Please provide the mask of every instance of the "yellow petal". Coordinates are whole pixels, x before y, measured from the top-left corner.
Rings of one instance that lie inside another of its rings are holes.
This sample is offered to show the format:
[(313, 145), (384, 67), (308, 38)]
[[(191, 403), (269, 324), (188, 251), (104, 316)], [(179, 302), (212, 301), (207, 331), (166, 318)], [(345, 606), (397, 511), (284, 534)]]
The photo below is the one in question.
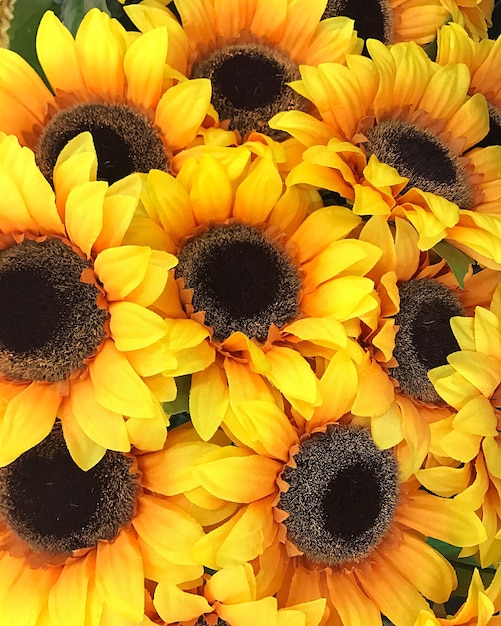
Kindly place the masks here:
[(272, 209), (282, 193), (283, 186), (281, 177), (276, 167), (271, 158), (262, 158), (258, 164), (239, 186), (236, 191), (233, 215), (237, 218), (248, 224), (257, 224), (265, 222)]
[(146, 308), (132, 302), (116, 302), (110, 304), (109, 308), (110, 318), (110, 330), (117, 349), (122, 352), (136, 350), (149, 346), (160, 340), (166, 335), (168, 330), (167, 326), (161, 317), (152, 311)]
[(225, 603), (234, 604), (251, 601), (255, 599), (256, 595), (256, 586), (255, 577), (251, 565), (247, 563), (241, 566), (237, 566), (221, 570), (212, 576), (207, 583), (205, 590), (207, 598), (212, 602), (217, 601)]
[(94, 269), (105, 289), (109, 301), (124, 299), (140, 284), (146, 274), (152, 250), (146, 246), (135, 246), (129, 245), (103, 250), (97, 255), (94, 262)]
[(89, 366), (89, 371), (97, 401), (106, 408), (114, 412), (132, 417), (154, 417), (156, 413), (155, 401), (151, 392), (129, 363), (125, 355), (117, 351), (111, 340), (106, 340), (103, 344), (101, 350)]
[(209, 367), (200, 372), (195, 372), (192, 377), (189, 400), (190, 415), (194, 426), (201, 438), (207, 441), (213, 436), (223, 419), (229, 403), (228, 386), (224, 370), (216, 363), (212, 363)]
[(159, 101), (155, 115), (155, 124), (160, 128), (170, 150), (175, 151), (185, 148), (195, 137), (208, 111), (211, 97), (211, 84), (209, 80), (204, 78), (199, 78), (180, 83), (166, 91)]
[[(194, 473), (204, 488), (217, 497), (228, 501), (244, 503), (258, 500), (275, 492), (277, 488), (275, 482), (283, 464), (263, 456), (251, 454), (242, 449), (232, 446), (208, 453), (192, 466)], [(252, 476), (252, 480), (248, 480), (248, 476)]]
[(203, 156), (196, 171), (190, 195), (193, 213), (198, 224), (202, 224), (211, 221), (225, 221), (230, 215), (232, 210), (233, 200), (233, 196), (229, 178), (223, 167), (214, 159), (208, 156)]
[(176, 585), (169, 581), (161, 581), (157, 587), (154, 594), (155, 607), (162, 619), (169, 623), (195, 619), (204, 614), (213, 611), (205, 597), (183, 591)]
[(95, 466), (103, 457), (106, 452), (106, 447), (101, 446), (93, 440), (82, 430), (73, 413), (68, 402), (65, 402), (62, 407), (61, 418), (63, 433), (68, 450), (73, 460), (79, 467), (85, 471)]
[(97, 170), (98, 162), (92, 135), (89, 131), (85, 131), (70, 140), (63, 148), (59, 154), (53, 173), (54, 188), (56, 192), (58, 207), (63, 214), (67, 201), (68, 195), (72, 189), (82, 184), (97, 180)]
[(100, 594), (112, 610), (124, 618), (136, 623), (142, 621), (144, 614), (144, 582), (143, 563), (135, 535), (133, 530), (122, 529), (112, 542), (102, 541), (98, 543), (97, 550), (95, 581)]
[(318, 395), (318, 380), (310, 366), (306, 360), (299, 352), (287, 347), (274, 346), (266, 352), (266, 357), (268, 362), (271, 366), (271, 370), (263, 373), (286, 397), (298, 399), (308, 403), (315, 403)]
[[(85, 622), (88, 585), (94, 569), (94, 554), (88, 554), (84, 558), (73, 561), (63, 567), (57, 582), (50, 591), (47, 599), (51, 620), (54, 626), (65, 626), (69, 623), (75, 626), (84, 626)], [(72, 602), (67, 602), (70, 597)]]
[(462, 351), (448, 356), (448, 360), (451, 366), (461, 375), (479, 390), (485, 397), (490, 397), (499, 384), (501, 377), (501, 362), (491, 357), (476, 352), (468, 351)]
[(103, 181), (97, 181), (83, 184), (71, 190), (68, 196), (65, 211), (65, 221), (66, 227), (70, 240), (75, 244), (89, 257), (92, 249), (101, 231), (103, 224), (103, 203), (108, 187), (107, 183)]
[(56, 385), (38, 382), (32, 382), (15, 395), (8, 403), (4, 414), (0, 419), (0, 465), (5, 465), (15, 460), (19, 455), (36, 445), (46, 437), (52, 429), (61, 400), (61, 396)]

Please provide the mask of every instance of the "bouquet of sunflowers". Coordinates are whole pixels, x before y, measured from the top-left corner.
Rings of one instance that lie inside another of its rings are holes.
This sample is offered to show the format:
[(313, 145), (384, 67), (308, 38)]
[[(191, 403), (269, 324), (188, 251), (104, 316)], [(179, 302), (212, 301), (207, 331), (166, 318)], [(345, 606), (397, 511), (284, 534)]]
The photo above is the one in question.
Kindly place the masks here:
[(192, 0), (124, 2), (113, 0), (1, 0), (0, 9), (0, 626), (492, 626), (501, 624), (501, 52), (500, 21), (493, 0)]

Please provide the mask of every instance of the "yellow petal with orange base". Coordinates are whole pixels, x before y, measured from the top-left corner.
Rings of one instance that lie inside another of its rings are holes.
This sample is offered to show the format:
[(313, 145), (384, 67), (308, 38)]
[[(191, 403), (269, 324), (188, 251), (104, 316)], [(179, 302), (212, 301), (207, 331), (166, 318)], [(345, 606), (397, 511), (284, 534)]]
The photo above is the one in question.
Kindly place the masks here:
[[(166, 28), (157, 28), (139, 36), (126, 52), (123, 63), (127, 86), (127, 97), (133, 104), (146, 110), (154, 110), (160, 100), (163, 90), (164, 71), (168, 47)], [(144, 71), (144, 67), (148, 67), (148, 72)]]
[(211, 84), (208, 79), (200, 78), (185, 81), (170, 88), (163, 94), (156, 108), (154, 122), (161, 130), (169, 149), (175, 151), (182, 149), (194, 139), (203, 121), (209, 110), (211, 95)]
[(98, 543), (97, 548), (95, 580), (97, 589), (107, 605), (120, 616), (133, 622), (140, 622), (144, 614), (144, 582), (143, 563), (134, 530), (122, 528), (116, 538), (111, 542), (103, 541)]
[(155, 607), (162, 619), (167, 623), (176, 623), (180, 621), (196, 619), (206, 613), (212, 612), (212, 608), (204, 597), (196, 594), (183, 591), (176, 585), (169, 581), (161, 581), (155, 590), (154, 601)]
[(258, 0), (252, 18), (250, 26), (250, 30), (253, 35), (257, 37), (263, 37), (267, 38), (274, 43), (278, 43), (282, 35), (287, 12), (288, 0), (270, 0), (268, 3), (262, 0)]
[(301, 301), (302, 308), (305, 314), (312, 317), (331, 316), (341, 322), (358, 317), (376, 308), (377, 304), (373, 297), (374, 282), (366, 277), (354, 276), (341, 276), (321, 285), (313, 293), (304, 295)]
[(349, 572), (344, 573), (341, 575), (326, 576), (329, 598), (339, 614), (343, 624), (354, 626), (365, 626), (369, 624), (376, 624), (380, 618), (380, 610), (374, 602), (364, 594), (353, 574)]
[(224, 221), (232, 214), (233, 196), (230, 180), (223, 166), (214, 159), (208, 156), (203, 156), (196, 170), (190, 194), (192, 209), (197, 224), (202, 224), (212, 221)]
[[(243, 449), (233, 446), (213, 451), (208, 453), (192, 466), (194, 474), (202, 486), (218, 498), (232, 502), (247, 503), (255, 501), (270, 495), (276, 491), (276, 479), (282, 468), (282, 464), (269, 458), (249, 453)], [(251, 475), (253, 480), (248, 480)]]
[(47, 602), (51, 620), (54, 626), (65, 626), (69, 622), (75, 626), (85, 626), (87, 607), (87, 597), (90, 577), (93, 577), (95, 565), (95, 556), (92, 552), (83, 557), (68, 563), (62, 568), (57, 583), (53, 586), (48, 595)]
[(98, 94), (103, 98), (109, 101), (115, 101), (123, 95), (125, 84), (125, 78), (123, 66), (124, 50), (122, 43), (115, 32), (116, 24), (112, 25), (110, 16), (94, 8), (88, 12), (80, 24), (75, 37), (75, 43), (78, 63), (84, 79), (86, 88), (92, 93)]
[(195, 3), (188, 0), (180, 0), (176, 6), (181, 16), (183, 26), (188, 36), (189, 40), (207, 44), (213, 41), (217, 35), (215, 29), (216, 19), (214, 7), (214, 3), (210, 0), (203, 0)]
[(7, 169), (2, 167), (0, 170), (0, 185), (2, 189), (2, 198), (1, 202), (3, 215), (0, 218), (0, 230), (4, 232), (11, 232), (40, 231), (38, 224), (32, 219), (28, 211), (20, 190)]
[(321, 423), (326, 423), (332, 420), (338, 419), (351, 409), (358, 387), (358, 373), (353, 361), (347, 353), (339, 351), (330, 359), (327, 367), (320, 380), (320, 390), (322, 398), (322, 402), (320, 406), (315, 409), (312, 421), (312, 426)]
[(326, 145), (333, 136), (333, 132), (329, 125), (319, 120), (304, 112), (298, 111), (284, 111), (278, 113), (269, 120), (269, 124), (271, 128), (285, 131), (298, 140), (304, 146), (309, 147), (321, 144)]
[(310, 43), (314, 36), (325, 8), (325, 4), (324, 0), (293, 0), (288, 5), (286, 18), (284, 22), (284, 31), (280, 39), (279, 44), (282, 49), (286, 50), (291, 59), (299, 63), (306, 61), (306, 52)]
[(423, 109), (429, 112), (434, 119), (447, 119), (451, 116), (466, 102), (470, 85), (470, 73), (468, 67), (463, 64), (450, 64), (439, 68), (432, 76), (420, 101), (420, 104)]
[(238, 187), (235, 196), (233, 212), (233, 216), (248, 224), (252, 225), (265, 222), (282, 192), (282, 180), (277, 168), (271, 158), (263, 158), (258, 161), (257, 165)]
[(123, 300), (141, 283), (146, 274), (152, 250), (146, 246), (136, 246), (128, 245), (115, 248), (111, 248), (101, 251), (96, 257), (94, 263), (94, 270), (105, 289), (108, 301)]
[(409, 505), (401, 506), (397, 509), (396, 516), (397, 521), (426, 535), (446, 542), (456, 546), (464, 547), (473, 546), (486, 540), (486, 532), (481, 522), (474, 512), (459, 504), (453, 499), (446, 499), (423, 492), (415, 492), (410, 499)]
[[(193, 565), (199, 562), (190, 555), (190, 550), (203, 535), (202, 527), (185, 511), (171, 502), (160, 498), (144, 494), (138, 502), (138, 510), (133, 520), (134, 528), (144, 541), (157, 551), (160, 555), (176, 564), (183, 565)], [(169, 533), (164, 532), (166, 528), (171, 529)]]
[(43, 16), (38, 27), (36, 38), (36, 45), (37, 55), (46, 77), (53, 89), (71, 93), (80, 92), (85, 85), (76, 51), (74, 38), (68, 30), (55, 15), (52, 11), (46, 11)]
[(73, 460), (79, 467), (85, 471), (95, 466), (103, 457), (107, 448), (97, 443), (84, 432), (75, 417), (68, 402), (62, 404), (61, 418), (62, 428), (67, 448)]
[(154, 417), (156, 413), (156, 404), (151, 392), (129, 363), (125, 355), (117, 351), (111, 340), (105, 340), (99, 353), (89, 366), (89, 372), (97, 401), (106, 408), (117, 413), (132, 417)]
[(193, 425), (202, 439), (208, 441), (214, 434), (224, 418), (229, 403), (228, 386), (224, 370), (217, 363), (213, 363), (200, 372), (195, 372), (192, 376), (189, 398), (190, 415)]
[(446, 130), (450, 131), (453, 136), (460, 137), (465, 139), (463, 151), (465, 151), (472, 147), (483, 139), (489, 130), (489, 113), (486, 99), (482, 94), (476, 93), (467, 100), (451, 117), (447, 119)]
[(0, 466), (4, 466), (13, 461), (21, 454), (39, 443), (49, 434), (52, 428), (62, 399), (57, 385), (40, 382), (32, 382), (20, 390), (8, 403), (3, 414), (0, 419)]

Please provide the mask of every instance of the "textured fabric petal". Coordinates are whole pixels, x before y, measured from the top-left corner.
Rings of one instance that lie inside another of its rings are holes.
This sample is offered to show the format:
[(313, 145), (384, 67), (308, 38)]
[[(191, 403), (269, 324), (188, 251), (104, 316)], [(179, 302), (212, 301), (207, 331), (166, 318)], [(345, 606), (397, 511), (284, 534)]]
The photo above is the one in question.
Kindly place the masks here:
[(80, 248), (86, 255), (89, 259), (93, 247), (101, 231), (103, 224), (103, 205), (108, 186), (104, 181), (93, 181), (81, 185), (71, 190), (67, 198), (65, 216), (65, 223), (68, 234), (72, 242)]
[(306, 52), (317, 28), (325, 8), (325, 4), (323, 0), (293, 0), (288, 3), (286, 19), (284, 25), (284, 31), (279, 43), (281, 48), (287, 50), (289, 57), (299, 63), (304, 63), (306, 60)]
[[(203, 487), (218, 498), (234, 502), (246, 503), (258, 500), (275, 492), (276, 488), (275, 482), (282, 467), (281, 463), (262, 456), (251, 454), (242, 449), (232, 446), (208, 453), (193, 465), (193, 471)], [(248, 480), (248, 476), (252, 476), (252, 480)], [(231, 481), (227, 478), (231, 476)]]
[(68, 450), (73, 460), (79, 467), (85, 471), (95, 466), (103, 457), (106, 452), (106, 447), (97, 443), (86, 434), (82, 429), (71, 410), (69, 402), (65, 402), (62, 406), (61, 419), (63, 433)]
[(46, 437), (52, 429), (61, 400), (61, 396), (57, 386), (40, 382), (32, 382), (19, 391), (8, 403), (4, 413), (0, 420), (0, 465), (5, 465), (12, 462), (22, 453), (36, 445)]
[(190, 195), (193, 213), (195, 217), (197, 224), (203, 224), (212, 221), (224, 221), (230, 217), (233, 203), (233, 197), (230, 180), (223, 166), (210, 156), (203, 156), (195, 175)]
[(99, 542), (97, 548), (95, 580), (97, 588), (105, 601), (113, 610), (121, 616), (133, 622), (140, 622), (144, 614), (144, 576), (142, 559), (134, 532), (130, 530), (122, 529), (113, 542)]
[(115, 248), (111, 248), (101, 251), (96, 257), (94, 263), (94, 269), (106, 291), (108, 301), (121, 300), (127, 297), (141, 282), (146, 274), (152, 250), (146, 246), (122, 246)]
[(278, 346), (274, 345), (271, 349), (266, 352), (266, 357), (268, 362), (271, 366), (271, 370), (263, 373), (286, 397), (301, 400), (305, 402), (314, 404), (317, 400), (318, 396), (318, 380), (307, 362), (301, 354), (291, 348)]
[(282, 192), (282, 180), (278, 171), (271, 158), (263, 158), (254, 169), (237, 188), (233, 211), (233, 216), (239, 219), (244, 223), (253, 225), (265, 222), (280, 196)]
[[(158, 103), (162, 93), (164, 74), (164, 70), (168, 47), (166, 28), (157, 28), (140, 36), (130, 47), (124, 57), (124, 70), (127, 83), (127, 98), (138, 107), (154, 110)], [(144, 67), (148, 67), (148, 72), (144, 71)]]
[(183, 591), (176, 585), (169, 581), (161, 581), (155, 591), (154, 601), (155, 607), (162, 619), (169, 623), (187, 620), (192, 620), (197, 618), (205, 613), (209, 613), (213, 610), (206, 599), (202, 596)]
[(132, 417), (154, 417), (156, 413), (155, 402), (151, 392), (129, 363), (125, 355), (117, 351), (111, 340), (106, 340), (103, 344), (101, 350), (95, 359), (89, 364), (89, 372), (97, 401), (106, 408), (114, 412)]
[(88, 583), (93, 573), (95, 556), (90, 553), (83, 558), (68, 564), (62, 569), (57, 582), (50, 591), (47, 599), (51, 622), (55, 626), (67, 626), (68, 622), (75, 626), (85, 626)]
[(189, 398), (190, 415), (194, 426), (201, 438), (207, 441), (213, 436), (223, 419), (229, 404), (228, 385), (224, 371), (217, 363), (212, 363), (209, 367), (200, 372), (195, 372), (192, 377)]
[(343, 623), (352, 626), (366, 626), (369, 624), (377, 624), (380, 619), (380, 610), (369, 597), (368, 598), (359, 585), (354, 575), (348, 572), (341, 575), (326, 576), (329, 596), (341, 618)]
[(123, 301), (119, 302), (111, 303), (109, 307), (110, 319), (110, 330), (117, 349), (122, 352), (136, 350), (149, 346), (160, 340), (166, 335), (168, 330), (167, 326), (161, 317), (153, 311), (132, 302)]
[(37, 30), (36, 43), (37, 55), (46, 77), (54, 90), (61, 90), (69, 93), (81, 91), (84, 87), (84, 81), (77, 57), (74, 38), (52, 11), (47, 11), (43, 15)]
[(155, 112), (155, 123), (161, 130), (169, 149), (173, 151), (182, 149), (194, 139), (208, 111), (211, 97), (211, 82), (207, 79), (201, 78), (187, 81), (176, 85), (165, 92), (159, 102)]
[(464, 137), (465, 141), (463, 151), (467, 150), (483, 139), (487, 133), (489, 128), (489, 119), (487, 103), (483, 95), (479, 93), (472, 96), (455, 114), (448, 119), (446, 129), (450, 131), (454, 136)]
[(212, 602), (217, 601), (225, 603), (234, 604), (252, 601), (256, 596), (256, 585), (254, 573), (250, 564), (223, 569), (217, 572), (210, 578), (206, 585), (205, 592), (207, 598)]

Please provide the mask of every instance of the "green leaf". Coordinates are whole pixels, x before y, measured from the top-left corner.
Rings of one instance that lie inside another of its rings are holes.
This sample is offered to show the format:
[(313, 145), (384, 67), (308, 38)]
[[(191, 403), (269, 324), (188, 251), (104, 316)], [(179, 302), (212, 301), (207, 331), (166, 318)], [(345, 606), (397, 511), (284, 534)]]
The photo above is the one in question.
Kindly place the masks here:
[(469, 267), (475, 263), (473, 259), (446, 241), (442, 241), (435, 245), (433, 249), (440, 257), (446, 261), (454, 275), (460, 287), (464, 289), (464, 279), (469, 269)]
[(67, 28), (75, 35), (79, 25), (87, 12), (94, 8), (97, 8), (111, 16), (106, 0), (62, 0), (60, 16), (62, 21)]
[(191, 418), (188, 412), (183, 412), (171, 416), (169, 422), (168, 430), (170, 431), (186, 423), (190, 422)]
[(9, 44), (9, 48), (17, 53), (21, 56), (43, 77), (43, 73), (36, 54), (36, 33), (41, 19), (43, 15), (47, 10), (51, 10), (58, 16), (60, 9), (59, 3), (49, 0), (17, 0), (14, 5), (14, 14), (9, 28), (8, 35), (10, 40)]
[(189, 395), (191, 384), (191, 375), (186, 375), (176, 378), (177, 394), (175, 400), (163, 403), (163, 407), (166, 413), (172, 415), (189, 411)]

